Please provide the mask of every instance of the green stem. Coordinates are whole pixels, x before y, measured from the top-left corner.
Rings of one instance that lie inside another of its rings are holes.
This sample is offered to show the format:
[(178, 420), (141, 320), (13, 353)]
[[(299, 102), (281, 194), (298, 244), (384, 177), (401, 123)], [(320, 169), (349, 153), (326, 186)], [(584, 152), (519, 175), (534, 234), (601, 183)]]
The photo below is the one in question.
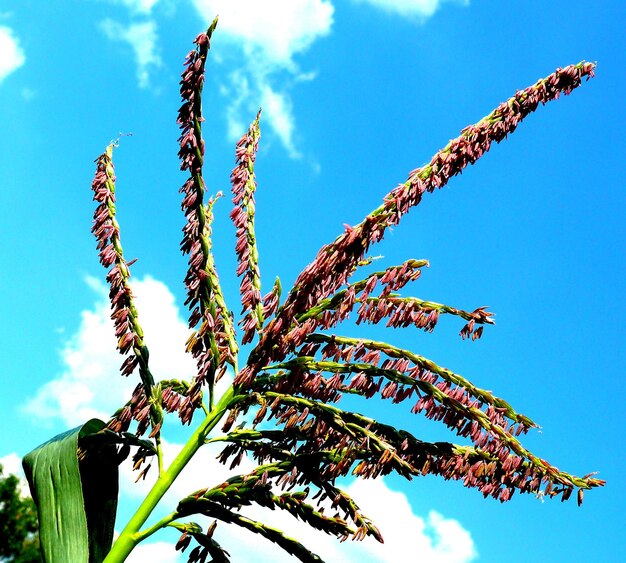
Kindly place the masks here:
[(162, 445), (160, 431), (159, 431), (155, 438), (157, 456), (158, 464), (158, 472), (159, 476), (163, 474), (164, 470), (163, 457)]
[(234, 395), (234, 390), (232, 385), (222, 396), (216, 406), (194, 432), (167, 470), (161, 474), (152, 488), (113, 545), (103, 563), (122, 563), (141, 540), (147, 537), (146, 532), (154, 533), (153, 526), (141, 534), (139, 530), (145, 523), (157, 505), (190, 460), (204, 443), (207, 435), (220, 421)]
[(153, 525), (143, 531), (136, 534), (137, 539), (137, 543), (142, 541), (160, 529), (166, 526), (180, 516), (176, 511), (169, 514), (163, 518)]

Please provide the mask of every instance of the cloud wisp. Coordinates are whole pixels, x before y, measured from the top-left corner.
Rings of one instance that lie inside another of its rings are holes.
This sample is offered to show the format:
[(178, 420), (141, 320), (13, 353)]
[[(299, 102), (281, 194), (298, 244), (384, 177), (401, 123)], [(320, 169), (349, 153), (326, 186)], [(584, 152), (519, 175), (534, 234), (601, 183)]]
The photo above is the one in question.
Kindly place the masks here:
[[(303, 72), (297, 63), (298, 56), (304, 53), (318, 40), (330, 34), (334, 18), (335, 4), (330, 0), (293, 0), (286, 2), (279, 0), (268, 0), (261, 2), (254, 0), (192, 0), (193, 5), (207, 24), (218, 14), (220, 36), (235, 45), (239, 54), (238, 60), (225, 60), (226, 64), (235, 64), (236, 68), (228, 73), (228, 78), (221, 86), (222, 94), (228, 98), (227, 123), (229, 138), (236, 141), (244, 131), (261, 104), (269, 127), (279, 140), (291, 158), (299, 159), (303, 155), (298, 147), (291, 91), (297, 81), (311, 78), (312, 74)], [(454, 2), (464, 5), (469, 4), (469, 0), (353, 0), (358, 4), (365, 3), (389, 13), (422, 21), (432, 16), (444, 2)]]
[[(293, 0), (286, 2), (275, 0), (260, 2), (253, 0), (191, 0), (197, 11), (207, 25), (218, 14), (220, 39), (235, 47), (223, 61), (230, 69), (227, 80), (221, 85), (222, 94), (230, 100), (226, 115), (229, 138), (234, 141), (241, 136), (256, 113), (260, 104), (263, 108), (266, 121), (291, 158), (300, 159), (303, 155), (297, 146), (295, 121), (291, 98), (291, 89), (297, 81), (311, 77), (310, 73), (302, 72), (296, 60), (298, 56), (307, 51), (315, 41), (329, 34), (333, 23), (334, 6), (329, 0)], [(279, 79), (282, 86), (276, 86)]]
[[(303, 155), (299, 145), (292, 93), (295, 83), (315, 77), (315, 73), (302, 71), (297, 59), (312, 47), (314, 43), (330, 34), (334, 19), (336, 2), (332, 0), (263, 0), (189, 0), (206, 26), (218, 15), (220, 41), (230, 44), (231, 48), (217, 60), (222, 63), (225, 72), (220, 84), (220, 92), (228, 101), (225, 117), (229, 141), (237, 141), (244, 132), (261, 105), (264, 110), (264, 119), (271, 133), (281, 144), (291, 159), (300, 159)], [(146, 89), (150, 83), (150, 73), (163, 64), (158, 48), (157, 26), (154, 11), (160, 0), (107, 0), (126, 6), (132, 17), (140, 16), (143, 20), (125, 25), (107, 18), (100, 26), (108, 38), (125, 42), (131, 46), (136, 60), (139, 86)], [(357, 6), (366, 4), (385, 12), (423, 22), (430, 17), (446, 2), (468, 5), (470, 0), (352, 0)]]
[(101, 22), (100, 28), (109, 39), (122, 42), (128, 44), (132, 49), (136, 63), (138, 84), (140, 88), (148, 88), (150, 84), (150, 75), (152, 71), (162, 66), (163, 62), (159, 53), (157, 27), (156, 23), (152, 20), (132, 23), (125, 25), (108, 18)]
[(0, 26), (0, 85), (4, 79), (25, 64), (26, 58), (25, 54), (16, 35), (12, 29), (6, 26)]
[(389, 13), (399, 15), (403, 17), (415, 18), (423, 22), (428, 18), (433, 16), (442, 5), (447, 2), (452, 2), (466, 6), (469, 5), (469, 0), (352, 0), (357, 4), (367, 4)]
[(159, 2), (159, 0), (113, 0), (115, 3), (124, 5), (132, 12), (137, 14), (146, 15), (151, 15), (153, 9)]

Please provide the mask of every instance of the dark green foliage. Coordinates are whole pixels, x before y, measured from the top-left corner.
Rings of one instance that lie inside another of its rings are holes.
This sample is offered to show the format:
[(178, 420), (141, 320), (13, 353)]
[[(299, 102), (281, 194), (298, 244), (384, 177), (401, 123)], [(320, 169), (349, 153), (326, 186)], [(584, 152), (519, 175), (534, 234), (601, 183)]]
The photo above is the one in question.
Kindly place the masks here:
[(20, 496), (20, 479), (14, 475), (4, 475), (2, 466), (0, 464), (0, 560), (15, 563), (37, 563), (42, 561), (39, 548), (37, 512), (32, 498)]

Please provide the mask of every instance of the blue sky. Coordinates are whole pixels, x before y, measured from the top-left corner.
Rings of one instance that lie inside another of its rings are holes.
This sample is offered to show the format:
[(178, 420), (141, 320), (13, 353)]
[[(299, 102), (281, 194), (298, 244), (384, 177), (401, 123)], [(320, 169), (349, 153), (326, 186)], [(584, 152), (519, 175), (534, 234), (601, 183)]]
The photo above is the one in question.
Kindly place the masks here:
[[(624, 366), (622, 307), (625, 273), (624, 255), (623, 94), (626, 87), (623, 30), (626, 13), (623, 2), (526, 2), (406, 0), (317, 0), (265, 1), (175, 0), (0, 1), (0, 291), (2, 295), (0, 429), (0, 455), (8, 464), (55, 434), (94, 415), (111, 413), (132, 383), (118, 377), (100, 269), (91, 234), (93, 161), (113, 137), (127, 132), (115, 154), (123, 242), (127, 258), (140, 258), (132, 270), (148, 341), (163, 376), (183, 376), (193, 368), (181, 354), (184, 338), (184, 260), (177, 251), (183, 219), (179, 211), (176, 111), (179, 105), (178, 77), (193, 38), (219, 12), (204, 94), (207, 184), (212, 192), (229, 191), (228, 176), (234, 162), (234, 144), (261, 105), (264, 109), (258, 166), (257, 234), (266, 289), (279, 274), (286, 289), (319, 248), (378, 205), (385, 194), (468, 124), (474, 123), (508, 97), (559, 67), (585, 59), (598, 62), (597, 76), (571, 95), (539, 109), (510, 137), (443, 190), (427, 197), (377, 248), (387, 266), (415, 256), (432, 262), (411, 293), (467, 309), (489, 304), (498, 322), (477, 342), (461, 341), (455, 321), (442, 322), (433, 335), (410, 331), (369, 330), (368, 334), (416, 350), (504, 397), (543, 427), (524, 439), (529, 448), (564, 470), (579, 474), (598, 471), (608, 486), (587, 493), (583, 507), (517, 496), (503, 506), (457, 484), (426, 478), (409, 483), (391, 478), (361, 489), (362, 505), (378, 520), (387, 539), (387, 554), (368, 547), (340, 546), (309, 536), (331, 560), (464, 562), (469, 561), (618, 561), (624, 551), (624, 407), (621, 389)], [(238, 291), (228, 202), (226, 197), (216, 206), (215, 254), (228, 302), (237, 310)], [(382, 420), (412, 428), (418, 436), (455, 439), (404, 409), (378, 402), (372, 407)], [(243, 560), (258, 547), (224, 532), (223, 544)], [(216, 480), (219, 471), (207, 455), (187, 481)], [(125, 485), (124, 515), (139, 497)], [(160, 543), (150, 557), (172, 558)], [(169, 438), (173, 452), (184, 434), (175, 432)]]

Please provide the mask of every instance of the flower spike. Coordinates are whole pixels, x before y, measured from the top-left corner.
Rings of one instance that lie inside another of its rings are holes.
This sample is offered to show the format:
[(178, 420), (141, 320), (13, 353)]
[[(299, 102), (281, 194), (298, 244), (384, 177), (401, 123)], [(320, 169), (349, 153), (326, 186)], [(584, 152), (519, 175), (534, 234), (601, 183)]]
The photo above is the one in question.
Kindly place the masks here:
[(201, 125), (203, 121), (201, 100), (206, 60), (210, 45), (211, 36), (217, 25), (216, 18), (206, 32), (197, 36), (195, 40), (196, 48), (187, 55), (180, 91), (183, 102), (177, 119), (181, 129), (179, 156), (181, 160), (181, 169), (189, 171), (190, 176), (181, 189), (183, 196), (182, 206), (187, 222), (183, 229), (182, 252), (189, 255), (189, 266), (185, 281), (187, 292), (186, 304), (190, 310), (189, 325), (194, 331), (186, 346), (196, 360), (198, 368), (196, 383), (188, 390), (188, 398), (181, 413), (183, 420), (190, 421), (191, 414), (197, 405), (199, 387), (206, 382), (209, 386), (211, 403), (213, 383), (225, 369), (224, 362), (236, 365), (237, 346), (230, 312), (226, 307), (214, 264), (210, 241), (213, 199), (204, 205), (205, 183), (203, 178), (204, 146)]
[(244, 317), (240, 323), (244, 328), (243, 344), (251, 342), (255, 333), (261, 331), (264, 321), (264, 310), (261, 297), (261, 286), (257, 245), (254, 228), (255, 207), (254, 194), (256, 186), (254, 167), (260, 134), (259, 122), (261, 109), (247, 132), (238, 142), (236, 151), (237, 165), (231, 174), (231, 178), (234, 208), (230, 214), (236, 228), (236, 251), (238, 258), (237, 276), (242, 276), (240, 288)]
[[(97, 240), (100, 261), (103, 266), (109, 270), (106, 278), (110, 287), (109, 296), (112, 306), (111, 318), (114, 322), (115, 334), (118, 339), (117, 347), (120, 353), (127, 356), (121, 367), (122, 375), (128, 376), (138, 367), (142, 383), (141, 394), (145, 402), (144, 408), (132, 408), (132, 417), (139, 422), (139, 434), (143, 433), (151, 421), (154, 428), (160, 426), (163, 417), (161, 409), (154, 403), (148, 404), (151, 397), (154, 380), (148, 365), (149, 351), (143, 340), (144, 334), (139, 321), (132, 291), (129, 283), (130, 273), (129, 267), (134, 261), (128, 262), (124, 259), (120, 236), (120, 228), (116, 218), (115, 175), (112, 157), (114, 144), (109, 144), (102, 155), (98, 156), (96, 173), (92, 183), (93, 199), (98, 202), (94, 215), (92, 231)], [(131, 422), (129, 418), (124, 426)]]
[[(533, 85), (517, 93), (476, 124), (467, 127), (434, 156), (428, 164), (411, 172), (407, 180), (387, 194), (382, 205), (369, 214), (361, 223), (354, 227), (349, 227), (332, 243), (321, 248), (314, 260), (302, 271), (277, 316), (267, 327), (261, 340), (252, 354), (254, 361), (239, 373), (236, 380), (237, 385), (248, 386), (262, 367), (273, 360), (282, 359), (298, 342), (290, 342), (288, 346), (284, 341), (283, 327), (291, 325), (295, 317), (313, 307), (341, 287), (363, 259), (370, 246), (382, 240), (387, 228), (398, 224), (402, 216), (421, 201), (423, 194), (444, 186), (452, 177), (461, 173), (466, 166), (474, 163), (488, 151), (494, 141), (499, 142), (516, 129), (520, 122), (540, 105), (558, 98), (562, 93), (568, 94), (582, 83), (582, 79), (593, 77), (595, 65), (584, 61), (556, 71)], [(307, 332), (302, 330), (298, 337), (305, 338)]]

